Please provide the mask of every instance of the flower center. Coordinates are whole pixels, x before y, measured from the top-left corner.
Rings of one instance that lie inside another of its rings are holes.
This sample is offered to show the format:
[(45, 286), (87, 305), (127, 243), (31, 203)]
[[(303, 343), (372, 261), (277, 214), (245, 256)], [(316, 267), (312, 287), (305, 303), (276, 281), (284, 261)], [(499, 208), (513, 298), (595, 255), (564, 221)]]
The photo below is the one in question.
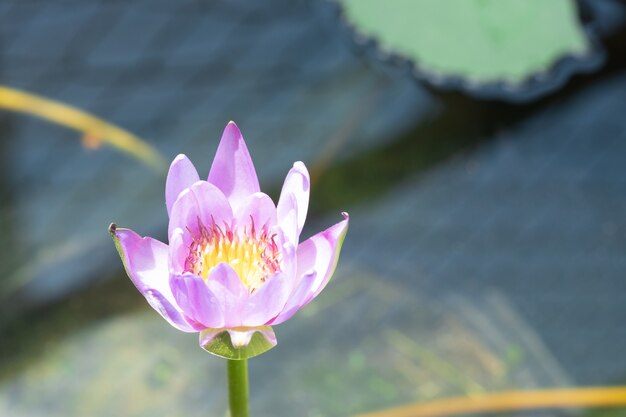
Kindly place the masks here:
[(270, 234), (265, 225), (260, 231), (255, 229), (254, 222), (251, 218), (251, 225), (249, 229), (245, 227), (234, 230), (227, 224), (222, 228), (213, 221), (211, 226), (207, 227), (198, 219), (198, 231), (195, 233), (188, 229), (193, 237), (193, 241), (189, 248), (189, 254), (185, 262), (185, 272), (190, 272), (207, 279), (212, 268), (223, 262), (227, 263), (233, 268), (244, 285), (252, 292), (258, 288), (273, 274), (280, 271), (281, 255), (279, 247), (275, 241), (276, 234)]

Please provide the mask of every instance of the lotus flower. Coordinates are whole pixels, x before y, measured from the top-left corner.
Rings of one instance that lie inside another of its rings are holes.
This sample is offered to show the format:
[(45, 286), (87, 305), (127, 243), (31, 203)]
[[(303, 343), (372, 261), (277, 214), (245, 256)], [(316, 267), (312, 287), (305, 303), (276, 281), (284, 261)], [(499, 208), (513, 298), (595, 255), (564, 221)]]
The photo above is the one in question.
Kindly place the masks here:
[(225, 128), (206, 182), (200, 179), (195, 167), (185, 155), (178, 155), (171, 164), (166, 182), (165, 199), (169, 220), (168, 245), (150, 237), (142, 237), (130, 229), (117, 228), (113, 223), (110, 230), (130, 279), (152, 307), (175, 328), (185, 332), (200, 332), (200, 346), (213, 353), (231, 359), (243, 359), (263, 352), (277, 344), (272, 326), (286, 321), (321, 292), (333, 274), (348, 226), (348, 215), (343, 212), (344, 220), (300, 243), (299, 238), (307, 214), (310, 180), (303, 162), (296, 162), (286, 176), (277, 206), (267, 194), (261, 193), (255, 169), (240, 131), (233, 121)]

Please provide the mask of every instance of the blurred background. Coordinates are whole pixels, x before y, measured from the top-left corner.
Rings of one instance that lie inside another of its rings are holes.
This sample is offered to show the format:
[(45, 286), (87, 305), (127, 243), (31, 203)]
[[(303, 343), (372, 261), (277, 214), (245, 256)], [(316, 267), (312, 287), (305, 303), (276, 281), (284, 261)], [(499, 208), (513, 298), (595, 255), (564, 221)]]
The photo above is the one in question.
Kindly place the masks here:
[[(325, 292), (292, 320), (275, 328), (280, 345), (250, 362), (251, 408), (257, 416), (352, 416), (414, 403), (502, 391), (626, 384), (626, 4), (620, 0), (558, 1), (401, 0), (387, 1), (195, 1), (1, 0), (0, 11), (0, 416), (225, 416), (227, 407), (224, 362), (198, 348), (196, 335), (176, 332), (149, 307), (125, 274), (106, 227), (111, 222), (165, 240), (167, 223), (164, 201), (165, 170), (175, 154), (186, 153), (202, 173), (207, 173), (223, 128), (230, 119), (239, 123), (255, 163), (262, 186), (276, 201), (284, 176), (295, 160), (303, 160), (313, 175), (311, 206), (305, 237), (340, 220), (341, 210), (352, 215), (338, 270)], [(623, 416), (626, 408), (569, 411), (558, 409), (514, 413), (526, 416)]]

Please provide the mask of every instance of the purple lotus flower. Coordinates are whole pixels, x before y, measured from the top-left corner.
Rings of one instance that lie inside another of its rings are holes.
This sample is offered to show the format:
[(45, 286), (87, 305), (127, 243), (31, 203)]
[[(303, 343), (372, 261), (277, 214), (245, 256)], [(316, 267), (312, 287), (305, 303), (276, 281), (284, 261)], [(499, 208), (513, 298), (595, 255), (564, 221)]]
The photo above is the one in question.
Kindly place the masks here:
[(174, 327), (185, 332), (200, 332), (200, 345), (213, 353), (230, 358), (251, 357), (274, 346), (276, 339), (271, 326), (286, 321), (321, 292), (333, 274), (348, 226), (348, 215), (343, 212), (344, 220), (299, 244), (299, 238), (307, 214), (310, 180), (303, 162), (296, 162), (287, 175), (277, 205), (265, 194), (261, 192), (255, 169), (240, 131), (233, 121), (225, 128), (206, 182), (200, 179), (195, 167), (185, 155), (178, 155), (171, 164), (166, 182), (165, 200), (169, 216), (168, 245), (150, 237), (141, 237), (132, 230), (118, 228), (113, 224), (110, 229), (128, 275), (153, 308)]

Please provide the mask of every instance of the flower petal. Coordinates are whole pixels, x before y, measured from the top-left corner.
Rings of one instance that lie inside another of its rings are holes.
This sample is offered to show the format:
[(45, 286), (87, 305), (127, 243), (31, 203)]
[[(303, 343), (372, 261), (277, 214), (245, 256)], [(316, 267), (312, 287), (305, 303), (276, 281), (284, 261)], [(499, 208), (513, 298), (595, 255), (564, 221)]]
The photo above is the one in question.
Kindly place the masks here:
[(310, 180), (308, 170), (302, 162), (296, 162), (286, 177), (277, 206), (278, 222), (282, 226), (285, 221), (290, 225), (293, 220), (289, 218), (294, 215), (294, 206), (295, 212), (298, 237), (304, 225), (308, 209), (310, 188)]
[(243, 310), (244, 306), (247, 302), (249, 294), (247, 289), (241, 281), (233, 268), (229, 265), (225, 263), (220, 263), (210, 271), (207, 284), (212, 293), (216, 296), (224, 318), (224, 322), (222, 326), (211, 326), (214, 327), (224, 327), (229, 328), (243, 326)]
[(312, 288), (315, 284), (317, 275), (315, 271), (311, 271), (302, 277), (293, 291), (289, 296), (288, 300), (278, 316), (267, 323), (272, 325), (279, 324), (289, 319), (303, 306), (310, 300), (310, 296), (313, 292)]
[(184, 154), (179, 154), (173, 161), (170, 166), (166, 181), (166, 190), (165, 195), (167, 211), (169, 216), (173, 205), (179, 195), (184, 189), (189, 187), (200, 179), (196, 169), (190, 160)]
[(233, 217), (232, 209), (223, 193), (214, 185), (205, 181), (199, 181), (182, 191), (172, 207), (168, 231), (168, 236), (171, 241), (174, 231), (177, 227), (184, 231), (184, 244), (188, 246), (194, 238), (189, 231), (197, 235), (199, 227), (198, 219), (207, 227), (211, 226), (214, 223), (221, 227), (225, 224), (231, 225)]
[(343, 212), (344, 220), (310, 238), (298, 246), (297, 250), (298, 268), (297, 276), (301, 276), (311, 270), (316, 271), (317, 275), (316, 281), (320, 284), (315, 286), (312, 298), (316, 297), (324, 288), (332, 276), (338, 262), (340, 253), (344, 239), (348, 229), (349, 221), (349, 215)]
[[(291, 193), (287, 193), (284, 197), (280, 196), (283, 203), (281, 209), (281, 213), (278, 217), (279, 227), (286, 240), (295, 246), (297, 245), (299, 240), (298, 217), (298, 207), (295, 195)], [(288, 203), (284, 202), (288, 201)]]
[(245, 304), (243, 312), (243, 324), (246, 326), (258, 326), (266, 324), (279, 314), (283, 309), (287, 301), (292, 289), (291, 281), (293, 281), (293, 277), (285, 273), (278, 273), (272, 277), (258, 289), (250, 295), (247, 303)]
[(233, 208), (237, 209), (248, 195), (260, 191), (259, 183), (254, 166), (243, 138), (239, 129), (235, 123), (231, 121), (226, 127), (224, 131), (208, 176), (208, 181), (218, 187), (227, 197)]
[(223, 313), (220, 307), (220, 303), (216, 295), (211, 292), (205, 282), (201, 277), (191, 274), (183, 274), (181, 275), (172, 275), (170, 279), (170, 284), (172, 291), (177, 303), (185, 314), (194, 320), (204, 325), (204, 328), (216, 328), (223, 327), (224, 321)]
[(321, 292), (332, 276), (336, 267), (344, 238), (347, 232), (349, 221), (348, 213), (342, 213), (345, 219), (324, 231), (319, 233), (300, 244), (297, 249), (297, 269), (296, 276), (300, 278), (283, 311), (270, 324), (278, 324), (288, 319), (299, 309), (307, 304)]
[(257, 192), (247, 197), (242, 205), (240, 206), (235, 214), (235, 218), (239, 227), (245, 226), (249, 231), (251, 226), (251, 218), (254, 223), (255, 229), (260, 232), (265, 225), (269, 229), (277, 223), (277, 217), (276, 208), (271, 198), (267, 195), (261, 192)]
[(169, 240), (169, 269), (170, 275), (175, 274), (183, 274), (186, 260), (189, 253), (189, 247), (185, 245), (183, 238), (185, 231), (178, 227), (172, 233), (172, 235)]
[(203, 328), (196, 323), (186, 318), (177, 304), (169, 286), (168, 259), (168, 246), (157, 240), (147, 237), (143, 238), (130, 229), (118, 229), (113, 223), (109, 229), (123, 262), (126, 272), (138, 290), (146, 299), (150, 305), (154, 309), (175, 328), (185, 332), (196, 332)]

